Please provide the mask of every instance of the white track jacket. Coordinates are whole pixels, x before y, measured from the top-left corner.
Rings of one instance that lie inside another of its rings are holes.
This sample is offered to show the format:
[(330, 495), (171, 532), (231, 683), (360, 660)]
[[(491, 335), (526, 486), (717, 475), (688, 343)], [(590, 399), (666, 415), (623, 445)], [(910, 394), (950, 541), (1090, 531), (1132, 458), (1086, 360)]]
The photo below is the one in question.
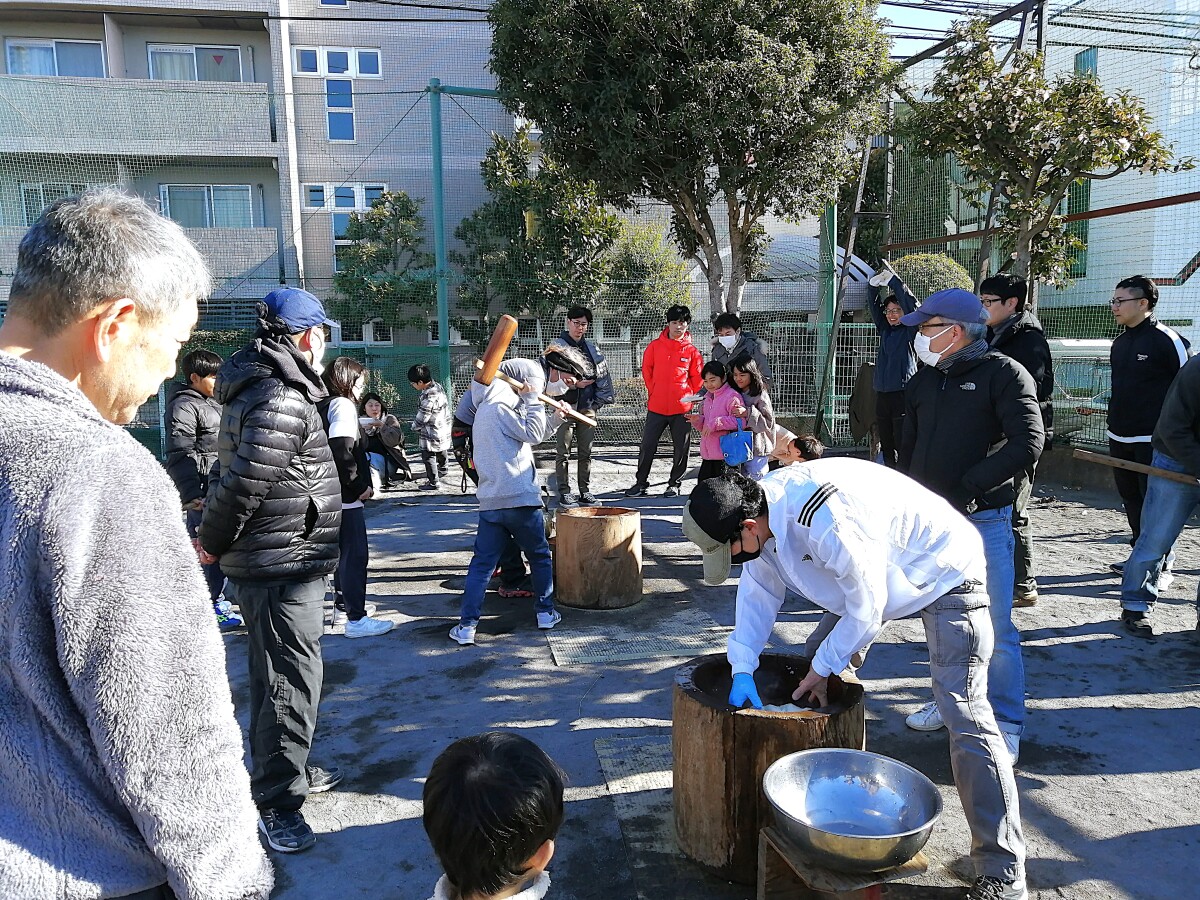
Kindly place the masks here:
[(843, 671), (851, 655), (874, 640), (884, 622), (914, 614), (968, 579), (987, 583), (982, 541), (975, 527), (942, 498), (897, 471), (864, 460), (833, 458), (798, 464), (771, 473), (761, 483), (768, 502), (771, 537), (759, 558), (743, 565), (736, 601), (736, 624), (728, 643), (728, 657), (733, 673), (752, 673), (768, 640), (788, 588), (842, 618), (814, 655), (813, 668), (822, 676)]

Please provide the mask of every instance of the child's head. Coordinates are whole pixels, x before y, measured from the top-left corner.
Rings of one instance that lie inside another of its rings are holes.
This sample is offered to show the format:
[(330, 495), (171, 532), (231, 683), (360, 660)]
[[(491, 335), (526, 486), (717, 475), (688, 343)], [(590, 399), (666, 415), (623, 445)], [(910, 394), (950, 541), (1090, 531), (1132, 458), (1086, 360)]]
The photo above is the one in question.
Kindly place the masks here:
[(208, 350), (198, 349), (190, 352), (183, 357), (181, 369), (184, 378), (191, 387), (199, 391), (206, 396), (212, 396), (215, 383), (215, 377), (222, 363), (221, 356)]
[(492, 731), (456, 741), (436, 758), (424, 787), (424, 826), (434, 850), (457, 894), (463, 897), (490, 896), (520, 883), (546, 868), (554, 851), (554, 839), (563, 817), (563, 773), (548, 755), (528, 739), (511, 733)]
[(796, 437), (789, 443), (784, 462), (801, 462), (815, 460), (821, 458), (824, 452), (824, 445), (814, 436), (810, 434), (804, 434)]
[(730, 363), (729, 371), (735, 387), (743, 394), (754, 397), (760, 396), (765, 388), (760, 370), (753, 358), (748, 355), (741, 355)]
[(726, 366), (722, 363), (718, 361), (710, 361), (701, 370), (703, 385), (710, 392), (714, 392), (718, 390), (726, 383), (728, 375)]
[(408, 380), (413, 387), (418, 390), (425, 390), (433, 381), (430, 369), (427, 365), (421, 364), (417, 364), (410, 367), (407, 374)]

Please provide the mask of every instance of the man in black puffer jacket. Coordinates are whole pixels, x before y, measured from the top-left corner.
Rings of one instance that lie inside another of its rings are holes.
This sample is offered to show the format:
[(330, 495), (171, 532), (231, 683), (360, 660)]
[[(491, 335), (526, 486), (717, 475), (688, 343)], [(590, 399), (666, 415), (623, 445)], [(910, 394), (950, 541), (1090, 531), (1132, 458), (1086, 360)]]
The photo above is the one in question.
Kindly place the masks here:
[(240, 608), (249, 632), (251, 778), (262, 830), (273, 849), (288, 853), (309, 849), (316, 839), (299, 811), (309, 790), (332, 788), (341, 774), (307, 766), (322, 684), (321, 639), (326, 576), (337, 568), (342, 491), (316, 403), (328, 396), (317, 369), (325, 346), (325, 312), (316, 296), (288, 286), (271, 292), (259, 306), (259, 330), (253, 342), (233, 355), (218, 372), (215, 397), (223, 406), (218, 448), (220, 476), (210, 490), (199, 532), (202, 564), (218, 558), (230, 585), (227, 590)]

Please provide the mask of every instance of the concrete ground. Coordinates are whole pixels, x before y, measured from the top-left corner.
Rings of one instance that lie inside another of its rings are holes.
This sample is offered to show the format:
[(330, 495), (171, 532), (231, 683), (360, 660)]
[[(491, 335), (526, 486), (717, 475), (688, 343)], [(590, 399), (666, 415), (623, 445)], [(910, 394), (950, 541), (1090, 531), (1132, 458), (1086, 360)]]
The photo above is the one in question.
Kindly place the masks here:
[[(545, 633), (536, 630), (531, 601), (506, 601), (489, 592), (477, 647), (460, 647), (448, 640), (472, 546), (476, 506), (454, 486), (434, 495), (395, 491), (370, 507), (371, 598), (397, 627), (387, 636), (351, 642), (331, 627), (324, 642), (327, 677), (312, 762), (342, 766), (348, 775), (340, 790), (312, 797), (304, 809), (319, 838), (314, 850), (294, 857), (275, 856), (279, 898), (428, 898), (440, 871), (420, 825), (422, 781), (436, 755), (455, 738), (495, 728), (519, 731), (545, 748), (569, 774), (566, 817), (551, 870), (554, 900), (705, 898), (751, 898), (754, 890), (712, 878), (682, 858), (671, 842), (669, 742), (673, 672), (686, 657), (662, 657), (557, 666)], [(1017, 774), (1028, 849), (1030, 896), (1042, 898), (1172, 898), (1200, 896), (1200, 641), (1193, 629), (1200, 540), (1189, 527), (1178, 545), (1179, 577), (1153, 616), (1161, 635), (1153, 644), (1124, 634), (1116, 623), (1118, 581), (1106, 567), (1126, 554), (1124, 519), (1111, 497), (1044, 484), (1033, 509), (1039, 552), (1040, 604), (1014, 613), (1024, 636), (1029, 718)], [(942, 790), (946, 809), (927, 848), (930, 872), (884, 891), (891, 898), (963, 897), (955, 863), (969, 848), (969, 837), (951, 777), (945, 732), (919, 733), (904, 728), (904, 717), (928, 699), (927, 655), (919, 620), (905, 620), (887, 627), (861, 674), (867, 695), (867, 747), (923, 770)], [(608, 502), (641, 509), (646, 597), (636, 607), (608, 612), (564, 610), (559, 634), (655, 634), (706, 615), (722, 626), (732, 626), (735, 582), (714, 588), (702, 585), (697, 557), (678, 529), (682, 498), (625, 499), (635, 462), (622, 452), (600, 447), (594, 488)], [(796, 599), (785, 605), (775, 634), (776, 647), (801, 644), (820, 612)], [(245, 635), (226, 636), (230, 675), (243, 728), (246, 722)], [(665, 464), (657, 464), (655, 494), (665, 483)]]

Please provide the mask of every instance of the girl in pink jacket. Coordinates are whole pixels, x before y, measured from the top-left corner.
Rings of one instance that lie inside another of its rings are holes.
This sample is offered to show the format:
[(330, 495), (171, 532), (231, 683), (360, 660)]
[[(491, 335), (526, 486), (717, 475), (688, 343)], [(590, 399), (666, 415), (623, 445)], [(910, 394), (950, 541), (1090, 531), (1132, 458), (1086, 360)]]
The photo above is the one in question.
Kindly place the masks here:
[(702, 460), (698, 473), (698, 480), (720, 476), (728, 469), (720, 444), (720, 436), (738, 429), (737, 417), (746, 415), (746, 407), (742, 395), (728, 383), (727, 367), (722, 362), (710, 361), (701, 370), (703, 384), (707, 392), (703, 400), (702, 412), (691, 415), (687, 419), (702, 433), (700, 448)]

